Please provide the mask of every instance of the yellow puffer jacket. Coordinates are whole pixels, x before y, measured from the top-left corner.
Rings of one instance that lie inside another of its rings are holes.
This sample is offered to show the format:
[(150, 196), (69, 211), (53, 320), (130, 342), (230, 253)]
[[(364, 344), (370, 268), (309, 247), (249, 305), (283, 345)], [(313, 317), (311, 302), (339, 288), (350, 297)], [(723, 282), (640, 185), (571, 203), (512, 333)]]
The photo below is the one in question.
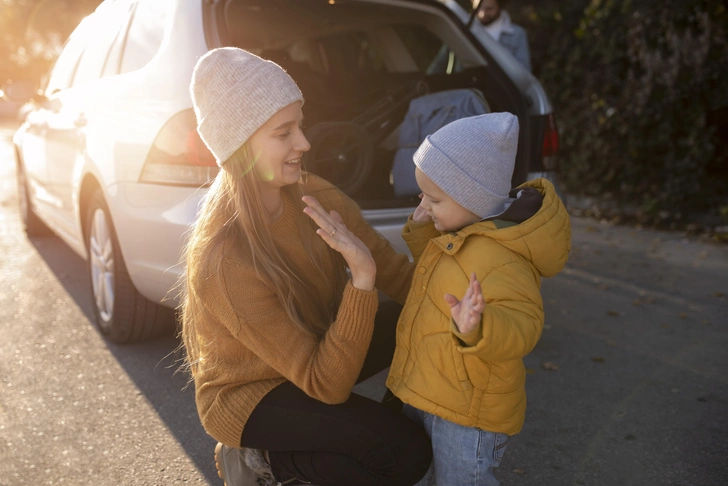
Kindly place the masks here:
[[(525, 380), (526, 374), (522, 358), (533, 349), (541, 335), (544, 317), (539, 278), (555, 276), (566, 263), (570, 247), (571, 232), (568, 214), (550, 182), (540, 179), (520, 186), (535, 188), (545, 197), (538, 212), (522, 223), (499, 229), (496, 221), (481, 221), (455, 233), (441, 234), (430, 224), (408, 223), (402, 232), (417, 262), (411, 288), (397, 327), (397, 346), (387, 382), (388, 386), (403, 402), (461, 425), (512, 435), (520, 431), (524, 423), (526, 404)], [(480, 327), (467, 335), (460, 335), (451, 320), (450, 309), (443, 296), (450, 293), (460, 298), (465, 294), (471, 272), (477, 273), (486, 303)]]

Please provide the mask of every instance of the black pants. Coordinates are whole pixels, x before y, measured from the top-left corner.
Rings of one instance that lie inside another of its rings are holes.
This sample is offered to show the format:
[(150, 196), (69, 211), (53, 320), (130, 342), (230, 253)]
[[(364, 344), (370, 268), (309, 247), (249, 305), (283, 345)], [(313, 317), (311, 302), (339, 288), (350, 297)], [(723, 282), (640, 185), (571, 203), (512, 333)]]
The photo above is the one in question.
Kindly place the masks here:
[[(289, 381), (270, 391), (257, 406), (246, 424), (240, 446), (267, 450), (275, 478), (279, 481), (295, 478), (321, 486), (354, 486), (365, 485), (412, 486), (424, 476), (431, 462), (432, 454), (429, 438), (422, 428), (399, 413), (396, 407), (391, 406), (396, 400), (389, 400), (385, 405), (353, 393), (344, 404), (328, 405), (310, 397)], [(359, 380), (369, 378), (390, 365), (394, 349), (396, 317), (401, 307), (389, 302), (378, 311), (374, 334)]]

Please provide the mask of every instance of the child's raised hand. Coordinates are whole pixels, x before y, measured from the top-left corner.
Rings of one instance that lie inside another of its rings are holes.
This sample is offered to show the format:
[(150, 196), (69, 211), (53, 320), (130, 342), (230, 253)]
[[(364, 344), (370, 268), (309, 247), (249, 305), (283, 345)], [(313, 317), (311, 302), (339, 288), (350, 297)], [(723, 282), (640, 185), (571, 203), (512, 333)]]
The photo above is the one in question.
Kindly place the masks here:
[(428, 214), (426, 209), (423, 208), (422, 203), (424, 194), (420, 193), (419, 197), (421, 200), (420, 204), (416, 208), (414, 212), (412, 217), (413, 221), (418, 222), (426, 222), (431, 220), (431, 218)]
[(481, 287), (475, 273), (471, 273), (470, 280), (468, 288), (462, 300), (458, 300), (453, 294), (445, 294), (444, 298), (450, 307), (452, 317), (460, 333), (466, 334), (472, 331), (479, 325), (485, 305)]

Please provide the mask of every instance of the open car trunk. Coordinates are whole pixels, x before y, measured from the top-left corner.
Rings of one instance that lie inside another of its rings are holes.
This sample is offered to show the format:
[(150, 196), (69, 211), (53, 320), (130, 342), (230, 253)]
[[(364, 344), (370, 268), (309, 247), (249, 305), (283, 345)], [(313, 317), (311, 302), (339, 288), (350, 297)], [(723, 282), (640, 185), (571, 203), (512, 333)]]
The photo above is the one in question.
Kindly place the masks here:
[[(485, 111), (508, 111), (518, 115), (524, 111), (520, 94), (495, 63), (490, 62), (448, 10), (434, 2), (420, 1), (348, 0), (228, 0), (217, 2), (205, 22), (216, 30), (216, 44), (240, 47), (274, 61), (283, 67), (299, 85), (305, 98), (305, 129), (312, 146), (304, 160), (305, 168), (332, 182), (356, 200), (364, 210), (405, 208), (418, 205), (418, 194), (397, 189), (401, 171), (393, 170), (394, 163), (406, 164), (420, 141), (404, 140), (400, 132), (410, 124), (425, 123), (421, 118), (406, 116), (413, 99), (449, 90), (471, 90), (482, 100)], [(524, 151), (529, 150), (523, 122), (513, 184), (524, 182), (527, 171)]]

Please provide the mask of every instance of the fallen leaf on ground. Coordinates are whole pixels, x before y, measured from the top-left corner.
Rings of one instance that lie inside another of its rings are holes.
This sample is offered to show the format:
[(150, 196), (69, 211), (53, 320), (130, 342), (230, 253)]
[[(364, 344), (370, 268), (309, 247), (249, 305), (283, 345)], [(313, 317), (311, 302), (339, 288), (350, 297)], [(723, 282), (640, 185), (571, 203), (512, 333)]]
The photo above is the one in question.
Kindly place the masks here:
[(688, 314), (684, 312), (682, 312), (678, 314), (678, 317), (684, 319), (688, 317)]
[(609, 310), (607, 313), (607, 315), (614, 317), (621, 317), (622, 315), (621, 313), (613, 310)]
[(713, 295), (715, 297), (723, 297), (726, 295), (722, 292), (714, 292)]
[(616, 342), (612, 340), (609, 340), (606, 342), (607, 346), (612, 346), (610, 347), (616, 346)]
[(512, 471), (513, 473), (518, 474), (525, 474), (525, 470), (518, 468), (514, 468)]
[(591, 357), (592, 361), (600, 363), (602, 363), (606, 360), (602, 357)]
[(542, 362), (541, 366), (543, 369), (551, 371), (555, 371), (559, 370), (559, 366), (556, 363), (548, 361), (543, 363)]

